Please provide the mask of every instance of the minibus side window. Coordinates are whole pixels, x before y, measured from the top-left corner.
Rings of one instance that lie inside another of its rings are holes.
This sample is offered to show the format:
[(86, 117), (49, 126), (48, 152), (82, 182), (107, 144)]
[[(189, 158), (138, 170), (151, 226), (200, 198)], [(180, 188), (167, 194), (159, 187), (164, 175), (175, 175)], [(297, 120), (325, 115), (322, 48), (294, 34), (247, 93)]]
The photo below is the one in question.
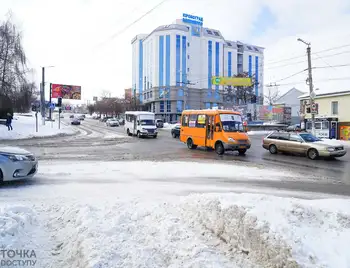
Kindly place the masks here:
[(182, 118), (182, 126), (183, 126), (187, 127), (188, 125), (188, 115), (183, 115)]
[(191, 114), (189, 117), (189, 127), (194, 128), (196, 127), (197, 115), (195, 114)]
[(205, 128), (206, 120), (206, 116), (207, 115), (199, 114), (197, 118), (196, 125), (197, 128)]

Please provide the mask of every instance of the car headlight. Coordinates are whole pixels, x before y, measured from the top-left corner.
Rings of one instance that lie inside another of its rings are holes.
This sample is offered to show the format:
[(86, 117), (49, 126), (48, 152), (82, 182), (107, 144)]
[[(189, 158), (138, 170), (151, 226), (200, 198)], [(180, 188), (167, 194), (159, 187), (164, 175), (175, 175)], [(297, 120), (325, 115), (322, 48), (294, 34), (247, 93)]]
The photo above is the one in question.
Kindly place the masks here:
[(332, 152), (336, 151), (335, 150), (335, 148), (333, 147), (329, 147), (328, 146), (327, 151)]
[(8, 158), (12, 161), (16, 162), (17, 161), (27, 161), (30, 159), (27, 156), (23, 155), (16, 155), (8, 154), (4, 154), (2, 155)]
[(228, 138), (228, 141), (230, 142), (234, 142), (236, 141), (232, 138)]

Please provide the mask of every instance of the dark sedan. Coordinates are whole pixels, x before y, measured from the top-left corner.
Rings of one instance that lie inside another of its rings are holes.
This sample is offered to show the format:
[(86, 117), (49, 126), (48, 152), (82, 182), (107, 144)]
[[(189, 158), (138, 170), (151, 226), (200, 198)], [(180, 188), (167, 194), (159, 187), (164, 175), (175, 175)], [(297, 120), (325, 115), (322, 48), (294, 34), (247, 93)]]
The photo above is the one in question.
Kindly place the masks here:
[(71, 125), (80, 125), (81, 123), (79, 119), (75, 118), (71, 121)]
[(171, 130), (171, 134), (173, 138), (177, 138), (181, 136), (180, 135), (181, 125), (180, 124), (176, 124)]

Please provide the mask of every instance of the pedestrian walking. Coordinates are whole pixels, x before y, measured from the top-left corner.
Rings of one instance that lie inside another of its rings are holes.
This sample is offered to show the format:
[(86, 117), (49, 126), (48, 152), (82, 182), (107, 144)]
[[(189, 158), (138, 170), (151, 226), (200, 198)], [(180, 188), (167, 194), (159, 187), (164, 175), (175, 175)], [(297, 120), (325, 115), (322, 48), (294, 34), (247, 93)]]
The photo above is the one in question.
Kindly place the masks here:
[(11, 114), (9, 112), (7, 115), (6, 124), (7, 128), (8, 126), (8, 131), (13, 130), (12, 123), (13, 118)]

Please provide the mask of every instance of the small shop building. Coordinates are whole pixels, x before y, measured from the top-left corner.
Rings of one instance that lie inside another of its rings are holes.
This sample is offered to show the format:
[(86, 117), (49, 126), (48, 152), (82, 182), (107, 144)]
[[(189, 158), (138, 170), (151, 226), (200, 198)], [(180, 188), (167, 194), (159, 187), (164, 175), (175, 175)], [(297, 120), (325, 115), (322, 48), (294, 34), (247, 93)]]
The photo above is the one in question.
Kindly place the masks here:
[(312, 116), (311, 111), (315, 111), (315, 133), (317, 137), (324, 138), (346, 140), (350, 140), (350, 90), (344, 91), (324, 92), (316, 90), (316, 95), (314, 101), (316, 109), (311, 107), (309, 93), (305, 94), (299, 97), (300, 105), (301, 126), (311, 133), (311, 118)]

